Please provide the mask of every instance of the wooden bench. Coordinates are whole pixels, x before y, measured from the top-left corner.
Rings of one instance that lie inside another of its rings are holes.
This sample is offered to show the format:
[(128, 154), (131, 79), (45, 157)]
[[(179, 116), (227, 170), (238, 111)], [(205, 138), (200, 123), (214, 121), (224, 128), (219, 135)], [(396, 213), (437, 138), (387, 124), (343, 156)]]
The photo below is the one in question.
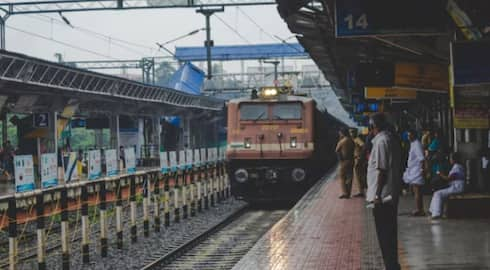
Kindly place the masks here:
[(448, 198), (446, 210), (446, 216), (449, 218), (490, 218), (490, 194), (464, 193), (465, 194), (452, 195)]

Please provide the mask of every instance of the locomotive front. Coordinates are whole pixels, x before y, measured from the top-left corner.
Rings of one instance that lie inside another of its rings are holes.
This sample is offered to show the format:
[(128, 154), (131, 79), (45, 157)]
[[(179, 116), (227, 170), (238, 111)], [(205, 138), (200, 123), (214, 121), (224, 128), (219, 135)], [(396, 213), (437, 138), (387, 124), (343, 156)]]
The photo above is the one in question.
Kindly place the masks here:
[(250, 200), (261, 199), (290, 198), (295, 194), (304, 190), (308, 187), (308, 177), (314, 153), (314, 101), (310, 98), (281, 94), (281, 88), (263, 88), (255, 98), (231, 100), (228, 105), (228, 133), (227, 137), (228, 145), (227, 151), (228, 169), (232, 183), (232, 190), (235, 195)]

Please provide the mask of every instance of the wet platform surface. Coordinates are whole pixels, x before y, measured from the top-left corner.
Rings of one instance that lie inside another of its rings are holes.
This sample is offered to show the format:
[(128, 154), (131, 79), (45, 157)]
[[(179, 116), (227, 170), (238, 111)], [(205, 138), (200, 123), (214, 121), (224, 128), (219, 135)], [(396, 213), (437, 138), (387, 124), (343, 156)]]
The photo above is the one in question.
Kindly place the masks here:
[[(332, 173), (313, 188), (288, 214), (260, 239), (252, 249), (235, 265), (234, 270), (257, 269), (336, 269), (341, 270), (362, 269), (383, 270), (384, 268), (375, 232), (372, 210), (366, 209), (363, 197), (346, 200), (337, 199), (341, 189), (336, 180), (336, 174)], [(408, 214), (413, 206), (413, 197), (401, 197), (399, 209), (399, 252), (402, 269), (457, 270), (469, 270), (490, 269), (490, 220), (479, 220), (471, 219), (457, 220), (453, 219), (432, 221), (427, 217), (410, 217)]]

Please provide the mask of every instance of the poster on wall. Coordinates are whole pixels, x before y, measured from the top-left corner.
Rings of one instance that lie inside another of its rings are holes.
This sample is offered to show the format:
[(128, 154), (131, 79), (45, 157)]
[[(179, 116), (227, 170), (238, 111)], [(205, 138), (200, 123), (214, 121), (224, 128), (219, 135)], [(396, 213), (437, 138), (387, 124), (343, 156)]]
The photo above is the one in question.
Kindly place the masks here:
[(456, 99), (454, 114), (454, 127), (463, 129), (467, 128), (482, 129), (488, 129), (490, 126), (490, 116), (489, 109), (490, 111), (489, 101), (487, 98), (469, 97), (461, 97), (461, 96)]
[(69, 155), (68, 163), (65, 166), (64, 182), (68, 182), (79, 179), (79, 177), (77, 167), (77, 153), (75, 152), (70, 152)]
[(160, 152), (159, 156), (160, 158), (160, 164), (161, 172), (163, 173), (167, 173), (169, 171), (169, 167), (168, 158), (167, 152)]
[(34, 174), (34, 168), (32, 155), (19, 155), (14, 157), (14, 166), (15, 180), (16, 192), (22, 192), (31, 191), (35, 189)]
[(179, 163), (178, 164), (180, 169), (185, 169), (186, 165), (185, 155), (185, 151), (184, 150), (180, 150), (182, 151), (179, 151), (179, 160), (178, 158)]
[(217, 161), (217, 148), (213, 147), (214, 148), (208, 148), (208, 155), (209, 153), (208, 161), (212, 163)]
[(47, 153), (41, 155), (41, 184), (42, 188), (46, 188), (51, 187), (58, 185), (58, 174), (57, 161), (57, 157), (56, 153)]
[(186, 152), (186, 166), (188, 169), (192, 168), (193, 164), (194, 160), (193, 162), (193, 153), (192, 149), (187, 149)]
[(177, 156), (175, 151), (171, 151), (170, 153), (169, 151), (169, 164), (172, 171), (176, 171), (178, 169)]
[(126, 168), (126, 172), (129, 174), (133, 174), (136, 173), (136, 164), (135, 149), (132, 147), (128, 148), (125, 148), (124, 151)]
[(200, 151), (200, 155), (201, 163), (204, 165), (208, 164), (207, 163), (207, 161), (206, 148), (201, 148)]
[(194, 163), (196, 166), (200, 166), (201, 164), (200, 153), (199, 149), (194, 149)]
[(101, 155), (100, 150), (94, 150), (88, 152), (89, 157), (88, 170), (88, 179), (90, 180), (94, 180), (100, 177), (102, 173), (101, 170)]
[(115, 149), (111, 149), (109, 150), (105, 150), (105, 154), (106, 170), (106, 175), (109, 176), (116, 176), (118, 173), (118, 167), (117, 152)]

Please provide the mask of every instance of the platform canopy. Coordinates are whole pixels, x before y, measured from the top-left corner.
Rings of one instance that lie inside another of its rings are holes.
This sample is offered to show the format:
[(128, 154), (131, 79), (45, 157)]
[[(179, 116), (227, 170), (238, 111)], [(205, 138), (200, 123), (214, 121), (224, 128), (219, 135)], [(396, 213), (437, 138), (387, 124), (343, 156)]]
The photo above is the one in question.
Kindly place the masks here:
[[(212, 48), (212, 60), (224, 61), (239, 60), (250, 60), (287, 57), (308, 57), (308, 55), (300, 44), (278, 43), (280, 44), (245, 45), (223, 46), (216, 46)], [(179, 61), (207, 61), (206, 47), (177, 47), (175, 55)]]

